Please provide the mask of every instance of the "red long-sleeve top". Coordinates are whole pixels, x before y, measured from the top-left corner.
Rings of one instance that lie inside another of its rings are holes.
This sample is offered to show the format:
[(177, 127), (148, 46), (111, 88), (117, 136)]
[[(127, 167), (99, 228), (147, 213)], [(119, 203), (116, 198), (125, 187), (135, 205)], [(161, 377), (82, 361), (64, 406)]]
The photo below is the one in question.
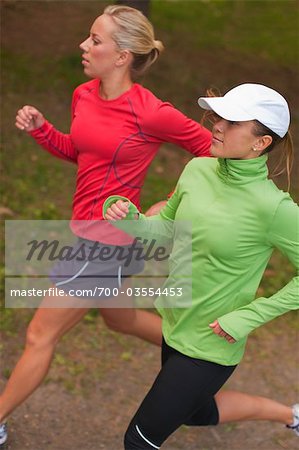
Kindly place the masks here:
[(47, 121), (38, 129), (30, 133), (39, 144), (53, 155), (78, 165), (76, 188), (73, 201), (73, 221), (102, 220), (102, 204), (108, 196), (116, 194), (127, 197), (140, 208), (140, 192), (148, 169), (160, 146), (164, 142), (173, 143), (187, 150), (195, 156), (210, 156), (211, 133), (199, 124), (188, 118), (169, 103), (163, 102), (147, 89), (136, 83), (132, 88), (114, 100), (105, 100), (100, 97), (99, 92), (100, 81), (95, 79), (78, 86), (74, 91), (72, 103), (72, 120), (70, 134), (65, 134), (58, 131)]

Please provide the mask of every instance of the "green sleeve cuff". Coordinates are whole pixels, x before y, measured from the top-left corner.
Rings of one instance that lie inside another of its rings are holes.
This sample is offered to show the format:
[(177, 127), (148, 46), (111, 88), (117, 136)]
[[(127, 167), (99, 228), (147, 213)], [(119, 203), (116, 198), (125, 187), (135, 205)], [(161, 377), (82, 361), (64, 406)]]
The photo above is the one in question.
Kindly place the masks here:
[(129, 211), (128, 215), (122, 220), (134, 220), (136, 214), (140, 215), (138, 208), (127, 198), (123, 196), (117, 195), (113, 195), (108, 197), (105, 201), (103, 205), (102, 210), (103, 217), (105, 217), (108, 208), (114, 203), (119, 200), (121, 200), (125, 202), (129, 202)]

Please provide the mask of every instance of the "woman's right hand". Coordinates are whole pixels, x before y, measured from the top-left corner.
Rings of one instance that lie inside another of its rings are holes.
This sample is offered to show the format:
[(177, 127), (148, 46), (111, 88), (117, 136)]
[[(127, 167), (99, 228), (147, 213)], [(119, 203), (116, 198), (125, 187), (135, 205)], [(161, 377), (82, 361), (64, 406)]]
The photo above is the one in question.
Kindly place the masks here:
[(36, 108), (32, 106), (26, 105), (17, 112), (16, 118), (16, 122), (15, 124), (17, 128), (21, 130), (25, 130), (26, 132), (30, 132), (39, 128), (44, 124), (45, 120), (43, 116)]
[(118, 202), (112, 204), (107, 210), (105, 215), (105, 219), (112, 221), (120, 220), (125, 218), (129, 212), (129, 203), (121, 200), (116, 201)]

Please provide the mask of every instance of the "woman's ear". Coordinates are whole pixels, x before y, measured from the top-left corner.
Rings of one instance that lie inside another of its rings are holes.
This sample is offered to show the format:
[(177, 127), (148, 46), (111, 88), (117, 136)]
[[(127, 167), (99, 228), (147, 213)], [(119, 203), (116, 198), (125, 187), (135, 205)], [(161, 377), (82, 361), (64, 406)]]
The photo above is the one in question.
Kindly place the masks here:
[(131, 52), (127, 50), (121, 50), (116, 61), (116, 66), (119, 67), (126, 65), (130, 65), (133, 59), (133, 56)]
[(255, 151), (263, 153), (271, 144), (273, 140), (271, 136), (269, 135), (266, 135), (259, 137), (253, 146), (254, 150)]

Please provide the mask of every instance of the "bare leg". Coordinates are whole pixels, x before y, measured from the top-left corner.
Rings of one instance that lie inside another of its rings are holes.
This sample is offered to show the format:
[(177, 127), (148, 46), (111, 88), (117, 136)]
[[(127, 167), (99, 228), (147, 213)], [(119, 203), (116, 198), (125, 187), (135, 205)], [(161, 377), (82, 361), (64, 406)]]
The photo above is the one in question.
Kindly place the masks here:
[[(104, 321), (107, 326), (114, 331), (138, 337), (156, 345), (161, 346), (162, 340), (162, 322), (160, 316), (142, 309), (134, 308), (133, 299), (125, 294), (119, 294), (117, 297), (106, 300), (101, 300), (99, 304), (99, 308)], [(131, 287), (132, 284), (130, 279), (127, 279), (122, 285), (122, 291), (126, 292), (127, 288)]]
[(79, 322), (82, 317), (87, 313), (88, 308), (71, 308), (67, 309), (55, 308), (45, 308), (48, 300), (52, 303), (55, 299), (53, 297), (44, 299), (43, 306), (37, 310), (27, 330), (26, 343), (25, 349), (13, 371), (4, 391), (0, 397), (0, 423), (38, 387), (45, 377), (49, 369), (57, 342), (66, 332)]
[(119, 309), (115, 309), (101, 308), (101, 314), (107, 326), (111, 329), (118, 332), (135, 336), (152, 343), (161, 346), (162, 340), (161, 318), (155, 314), (147, 311), (131, 308)]
[[(64, 306), (69, 305), (76, 305), (76, 308), (58, 308), (62, 303), (62, 297), (57, 298), (51, 297), (45, 298), (41, 306), (36, 312), (28, 328), (27, 332), (25, 349), (13, 371), (4, 391), (0, 397), (0, 423), (39, 386), (47, 374), (52, 360), (56, 345), (61, 337), (79, 322), (88, 311), (90, 307), (94, 307), (98, 305), (93, 303), (84, 308), (79, 306), (86, 304), (84, 301), (68, 296), (63, 297)], [(110, 328), (116, 331), (137, 336), (161, 346), (161, 320), (159, 316), (146, 311), (130, 308), (101, 308), (101, 312), (105, 322)], [(122, 299), (117, 297), (118, 304), (123, 301), (128, 307), (128, 297)], [(53, 307), (56, 303), (57, 309)], [(109, 305), (109, 299), (106, 304)]]
[(292, 424), (293, 421), (292, 408), (267, 398), (263, 397), (249, 395), (238, 391), (223, 390), (218, 392), (215, 397), (215, 398), (219, 412), (219, 423), (223, 423), (232, 421), (253, 420), (267, 420), (279, 422), (286, 424)]

